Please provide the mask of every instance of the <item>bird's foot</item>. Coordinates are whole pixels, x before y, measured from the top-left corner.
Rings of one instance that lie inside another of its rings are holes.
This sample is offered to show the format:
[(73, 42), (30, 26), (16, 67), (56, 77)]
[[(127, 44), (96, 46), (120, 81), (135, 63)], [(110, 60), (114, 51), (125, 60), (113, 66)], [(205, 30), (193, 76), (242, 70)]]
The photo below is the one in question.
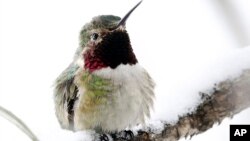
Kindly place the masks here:
[(134, 135), (132, 131), (130, 130), (126, 130), (122, 131), (112, 136), (114, 138), (115, 137), (117, 139), (124, 141), (132, 141), (134, 137)]
[(104, 134), (102, 134), (99, 136), (99, 140), (97, 141), (109, 141), (109, 139), (108, 135)]
[(122, 141), (132, 141), (134, 137), (134, 135), (132, 131), (128, 130), (125, 130), (117, 133), (109, 134), (99, 134), (99, 136), (97, 140), (100, 141), (112, 141), (112, 139)]

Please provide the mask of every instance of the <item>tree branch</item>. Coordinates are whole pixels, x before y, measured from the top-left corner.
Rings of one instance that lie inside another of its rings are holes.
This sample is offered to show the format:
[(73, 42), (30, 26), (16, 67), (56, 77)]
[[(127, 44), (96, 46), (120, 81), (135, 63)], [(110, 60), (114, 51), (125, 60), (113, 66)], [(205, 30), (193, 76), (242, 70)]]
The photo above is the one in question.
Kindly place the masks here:
[(176, 124), (172, 125), (165, 123), (164, 126), (164, 130), (159, 134), (154, 133), (150, 132), (150, 126), (148, 131), (138, 131), (138, 135), (135, 136), (134, 141), (176, 141), (183, 137), (193, 136), (204, 132), (212, 127), (216, 123), (221, 123), (222, 120), (227, 117), (232, 117), (236, 114), (249, 107), (250, 105), (250, 70), (246, 70), (237, 78), (230, 80), (229, 79), (219, 83), (213, 90), (212, 94), (208, 94), (202, 93), (201, 94), (203, 101), (197, 108), (194, 112), (185, 115), (179, 118), (178, 122)]

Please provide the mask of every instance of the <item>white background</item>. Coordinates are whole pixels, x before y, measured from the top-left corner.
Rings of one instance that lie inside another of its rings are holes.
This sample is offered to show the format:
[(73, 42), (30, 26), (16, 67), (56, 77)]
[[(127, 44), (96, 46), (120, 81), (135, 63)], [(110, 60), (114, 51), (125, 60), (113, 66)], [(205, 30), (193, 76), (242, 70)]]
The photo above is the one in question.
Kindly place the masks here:
[[(250, 21), (250, 0), (227, 0), (232, 5), (230, 10), (217, 0), (194, 0), (190, 1), (184, 0), (144, 0), (127, 21), (127, 29), (130, 35), (133, 48), (141, 65), (147, 69), (157, 83), (155, 111), (151, 120), (165, 119), (171, 122), (176, 120), (179, 114), (183, 114), (191, 110), (199, 102), (197, 92), (205, 91), (219, 81), (237, 75), (241, 70), (250, 66), (249, 56), (250, 51), (243, 48), (249, 45)], [(23, 120), (42, 141), (70, 140), (80, 140), (75, 135), (68, 131), (61, 130), (54, 114), (53, 95), (53, 82), (59, 74), (71, 61), (75, 50), (78, 46), (78, 35), (82, 26), (94, 16), (105, 14), (110, 14), (122, 16), (139, 1), (133, 0), (70, 0), (0, 0), (0, 105), (10, 110)], [(233, 120), (227, 119), (219, 126), (215, 125), (212, 130), (192, 138), (193, 141), (200, 140), (229, 141), (229, 124), (250, 124), (250, 109), (238, 114)], [(20, 131), (0, 116), (0, 141), (23, 141), (30, 140)]]

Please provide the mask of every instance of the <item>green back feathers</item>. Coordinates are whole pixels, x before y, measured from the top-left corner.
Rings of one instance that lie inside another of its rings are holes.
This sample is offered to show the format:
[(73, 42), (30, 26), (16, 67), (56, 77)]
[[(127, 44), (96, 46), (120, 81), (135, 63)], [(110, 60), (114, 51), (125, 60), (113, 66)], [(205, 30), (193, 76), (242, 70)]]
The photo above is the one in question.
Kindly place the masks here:
[(94, 29), (104, 29), (102, 28), (106, 29), (111, 28), (117, 25), (121, 18), (117, 16), (109, 15), (99, 15), (101, 16), (97, 16), (92, 19), (91, 22), (88, 23), (84, 25), (80, 33), (80, 46), (83, 47), (85, 46), (87, 42), (90, 38), (89, 31), (93, 30)]
[[(74, 84), (74, 77), (76, 72), (79, 68), (80, 67), (73, 64), (70, 64), (57, 78), (54, 85), (55, 85), (55, 91), (54, 89), (55, 96), (60, 97), (60, 95), (65, 95), (64, 97), (72, 98), (76, 95), (75, 91), (76, 87)], [(63, 103), (65, 99), (64, 100), (62, 96), (62, 98), (58, 98), (59, 103)], [(73, 93), (75, 94), (72, 94)]]

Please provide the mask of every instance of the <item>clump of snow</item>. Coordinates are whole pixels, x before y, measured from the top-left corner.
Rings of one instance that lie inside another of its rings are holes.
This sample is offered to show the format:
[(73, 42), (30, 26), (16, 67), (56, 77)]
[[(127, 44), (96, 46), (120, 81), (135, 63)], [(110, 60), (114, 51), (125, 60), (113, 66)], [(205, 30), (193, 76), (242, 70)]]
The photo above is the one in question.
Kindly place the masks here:
[(88, 131), (89, 130), (85, 131), (81, 131), (74, 133), (75, 138), (76, 140), (74, 141), (94, 141), (95, 137), (95, 132), (90, 130)]
[[(190, 73), (190, 78), (189, 76), (182, 80), (178, 80), (178, 74), (173, 74), (173, 78), (167, 78), (168, 74), (161, 73), (161, 79), (156, 81), (157, 86), (156, 89), (156, 95), (155, 110), (153, 113), (152, 120), (163, 120), (171, 122), (178, 120), (178, 116), (194, 110), (197, 105), (201, 102), (199, 92), (206, 92), (211, 90), (215, 85), (222, 81), (226, 79), (232, 79), (240, 75), (243, 70), (250, 68), (250, 47), (244, 47), (246, 48), (232, 49), (225, 50), (216, 54), (207, 54), (207, 61), (201, 62), (199, 66), (195, 66), (193, 70), (187, 67), (188, 72), (184, 68), (182, 73), (186, 73)], [(190, 67), (193, 67), (192, 62), (189, 62)]]
[[(152, 116), (152, 121), (166, 121), (164, 122), (153, 122), (152, 129), (162, 129), (163, 125), (162, 124), (166, 122), (171, 124), (177, 122), (179, 117), (196, 109), (197, 106), (201, 101), (202, 103), (199, 92), (207, 92), (212, 91), (213, 87), (220, 82), (227, 79), (232, 79), (237, 77), (241, 74), (243, 70), (250, 68), (250, 46), (245, 48), (231, 49), (225, 50), (216, 54), (207, 54), (208, 61), (200, 62), (204, 64), (199, 65), (198, 70), (193, 70), (192, 76), (185, 80), (179, 81), (180, 83), (170, 83), (172, 82), (176, 82), (175, 78), (169, 80), (164, 78), (164, 73), (162, 73), (162, 79), (159, 81), (156, 80), (156, 84), (160, 85), (156, 90), (156, 95), (155, 110)], [(176, 75), (176, 79), (178, 79), (178, 74), (172, 74)], [(192, 67), (192, 62), (189, 63), (190, 67)], [(185, 69), (183, 69), (183, 73), (185, 73)], [(168, 86), (162, 87), (167, 84)], [(165, 81), (162, 81), (163, 78)]]

